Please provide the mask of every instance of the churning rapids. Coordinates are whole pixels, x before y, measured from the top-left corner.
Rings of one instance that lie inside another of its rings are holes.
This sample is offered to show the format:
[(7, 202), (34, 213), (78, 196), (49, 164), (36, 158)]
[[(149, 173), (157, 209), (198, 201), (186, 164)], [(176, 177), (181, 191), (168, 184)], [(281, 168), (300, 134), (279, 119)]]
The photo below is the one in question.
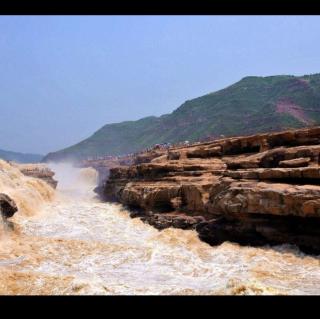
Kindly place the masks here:
[(96, 172), (92, 169), (76, 169), (68, 165), (52, 165), (59, 183), (55, 193), (43, 182), (24, 176), (20, 172), (1, 161), (0, 170), (0, 192), (5, 192), (17, 202), (20, 211), (11, 219), (16, 224), (13, 232), (0, 230), (0, 294), (174, 294), (320, 294), (320, 256), (307, 256), (294, 247), (284, 246), (255, 248), (226, 243), (213, 248), (199, 240), (195, 232), (176, 229), (168, 229), (160, 231), (136, 219), (131, 219), (123, 207), (114, 204), (99, 202), (92, 191), (96, 182)]

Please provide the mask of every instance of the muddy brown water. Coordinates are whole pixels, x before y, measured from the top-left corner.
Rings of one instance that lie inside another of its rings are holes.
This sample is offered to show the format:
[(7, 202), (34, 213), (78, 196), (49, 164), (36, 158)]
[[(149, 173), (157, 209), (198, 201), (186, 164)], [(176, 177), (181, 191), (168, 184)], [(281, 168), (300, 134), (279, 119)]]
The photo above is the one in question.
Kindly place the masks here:
[(0, 294), (28, 294), (32, 295), (45, 294), (126, 294), (170, 295), (185, 294), (209, 295), (222, 294), (320, 294), (320, 256), (309, 256), (302, 253), (296, 247), (285, 245), (273, 247), (244, 247), (228, 242), (216, 247), (212, 247), (198, 239), (196, 232), (190, 230), (168, 229), (160, 231), (136, 219), (131, 219), (125, 209), (120, 205), (101, 202), (95, 198), (92, 190), (95, 186), (96, 172), (90, 169), (79, 170), (67, 165), (53, 165), (52, 168), (57, 172), (56, 177), (60, 182), (55, 194), (45, 184), (37, 182), (2, 164), (0, 168), (0, 191), (8, 191), (22, 208), (13, 218), (16, 227), (14, 232), (0, 230)]

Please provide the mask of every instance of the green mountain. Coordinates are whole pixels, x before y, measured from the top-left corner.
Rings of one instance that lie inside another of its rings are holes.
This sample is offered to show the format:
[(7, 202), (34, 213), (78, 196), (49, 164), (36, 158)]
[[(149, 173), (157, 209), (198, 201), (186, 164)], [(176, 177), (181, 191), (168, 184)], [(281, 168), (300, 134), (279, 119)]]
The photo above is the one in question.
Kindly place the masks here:
[(0, 159), (3, 159), (7, 161), (13, 161), (19, 163), (34, 163), (41, 162), (42, 158), (43, 160), (43, 155), (35, 154), (22, 153), (9, 151), (1, 150), (0, 148)]
[(117, 155), (135, 152), (158, 143), (169, 142), (173, 143), (186, 140), (195, 141), (210, 136), (218, 137), (222, 135), (228, 136), (239, 135), (245, 135), (313, 125), (320, 123), (320, 74), (314, 74), (296, 77), (287, 75), (263, 77), (249, 76), (226, 88), (185, 102), (173, 112), (159, 117), (147, 117), (139, 120), (105, 125), (90, 137), (77, 144), (54, 153), (49, 153), (43, 160), (48, 161), (56, 161), (68, 159), (79, 159), (99, 155)]

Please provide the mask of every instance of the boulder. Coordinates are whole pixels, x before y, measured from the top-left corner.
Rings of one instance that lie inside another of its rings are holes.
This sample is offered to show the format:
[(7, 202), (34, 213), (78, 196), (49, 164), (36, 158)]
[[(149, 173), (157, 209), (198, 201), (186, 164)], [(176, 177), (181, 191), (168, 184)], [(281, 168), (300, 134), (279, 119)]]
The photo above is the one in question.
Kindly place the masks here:
[(5, 220), (8, 218), (12, 217), (18, 210), (16, 203), (7, 195), (6, 194), (0, 193), (0, 211), (3, 219)]

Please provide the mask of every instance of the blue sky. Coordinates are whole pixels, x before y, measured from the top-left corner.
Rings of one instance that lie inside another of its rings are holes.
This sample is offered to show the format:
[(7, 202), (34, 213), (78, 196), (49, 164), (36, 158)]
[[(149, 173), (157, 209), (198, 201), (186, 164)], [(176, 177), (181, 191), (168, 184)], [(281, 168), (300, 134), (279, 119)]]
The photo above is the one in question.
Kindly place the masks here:
[(133, 120), (152, 115), (159, 115), (173, 111), (186, 100), (223, 88), (249, 75), (258, 75), (262, 76), (282, 74), (300, 75), (320, 72), (320, 16), (88, 16), (0, 16), (0, 148), (16, 151), (44, 153), (57, 150), (75, 143), (89, 136), (105, 124), (127, 120)]

